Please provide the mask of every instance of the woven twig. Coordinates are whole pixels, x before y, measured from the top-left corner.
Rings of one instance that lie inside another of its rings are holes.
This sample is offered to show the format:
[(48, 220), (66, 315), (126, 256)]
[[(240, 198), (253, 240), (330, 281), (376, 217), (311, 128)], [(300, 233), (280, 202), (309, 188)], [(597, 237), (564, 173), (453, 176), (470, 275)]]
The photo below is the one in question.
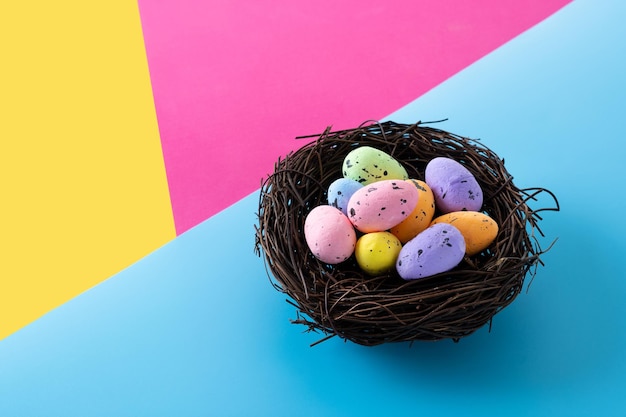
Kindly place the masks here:
[[(293, 322), (324, 333), (324, 340), (335, 335), (362, 345), (375, 345), (388, 342), (449, 339), (457, 340), (472, 333), (491, 321), (493, 316), (512, 302), (522, 289), (526, 275), (534, 273), (543, 252), (534, 234), (542, 232), (537, 225), (541, 218), (538, 213), (545, 210), (559, 210), (558, 201), (550, 191), (542, 188), (523, 190), (516, 188), (500, 157), (479, 142), (418, 123), (410, 125), (387, 122), (365, 125), (355, 129), (331, 132), (329, 128), (322, 134), (307, 137), (316, 139), (277, 161), (273, 174), (266, 178), (261, 187), (255, 248), (258, 255), (263, 255), (275, 288), (289, 296), (289, 300), (299, 311)], [(316, 259), (307, 248), (303, 230), (306, 214), (316, 206), (327, 203), (326, 191), (331, 183), (341, 176), (342, 161), (351, 149), (365, 144), (387, 152), (402, 163), (411, 178), (423, 180), (425, 166), (433, 157), (446, 156), (460, 162), (475, 176), (482, 188), (484, 196), (483, 210), (499, 224), (499, 232), (492, 246), (475, 256), (467, 257), (453, 270), (427, 278), (406, 282), (393, 273), (376, 277), (363, 274), (354, 258), (337, 265), (328, 265)], [(545, 192), (553, 199), (555, 206), (533, 210), (527, 204)]]

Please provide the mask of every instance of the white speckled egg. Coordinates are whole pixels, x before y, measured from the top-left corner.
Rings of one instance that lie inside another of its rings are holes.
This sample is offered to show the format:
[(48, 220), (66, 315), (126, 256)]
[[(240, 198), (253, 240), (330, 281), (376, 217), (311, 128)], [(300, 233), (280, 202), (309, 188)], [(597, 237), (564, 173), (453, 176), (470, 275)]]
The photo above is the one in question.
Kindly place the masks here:
[(356, 243), (356, 233), (349, 219), (337, 208), (327, 205), (322, 205), (314, 208), (310, 211), (305, 220), (304, 230), (306, 243), (308, 247), (315, 257), (324, 262), (330, 264), (337, 264), (346, 260), (353, 254)]
[(353, 194), (348, 203), (348, 218), (357, 229), (365, 233), (385, 231), (395, 226), (405, 219), (413, 210), (417, 204), (418, 196), (417, 188), (413, 184), (403, 180), (384, 180), (364, 186)]
[(408, 179), (408, 175), (406, 169), (395, 159), (390, 155), (378, 149), (368, 146), (361, 146), (349, 152), (343, 161), (342, 172), (344, 177), (352, 179), (364, 185), (383, 180), (398, 179)]

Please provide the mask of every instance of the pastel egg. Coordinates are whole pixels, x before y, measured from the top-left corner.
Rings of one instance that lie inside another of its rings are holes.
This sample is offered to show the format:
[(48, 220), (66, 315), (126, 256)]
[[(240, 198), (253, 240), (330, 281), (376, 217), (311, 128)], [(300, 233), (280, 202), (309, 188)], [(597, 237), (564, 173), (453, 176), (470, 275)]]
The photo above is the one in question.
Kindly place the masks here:
[(401, 180), (385, 180), (364, 186), (353, 194), (348, 203), (348, 218), (357, 229), (365, 233), (385, 231), (395, 226), (405, 219), (413, 210), (417, 204), (418, 196), (417, 188), (409, 182)]
[(337, 208), (347, 215), (347, 208), (350, 197), (359, 189), (363, 187), (362, 184), (354, 180), (346, 178), (339, 178), (330, 184), (327, 194), (328, 204)]
[(453, 225), (460, 231), (464, 238), (466, 245), (466, 254), (471, 256), (479, 253), (488, 247), (496, 238), (498, 231), (498, 224), (489, 216), (480, 212), (460, 211), (445, 214), (438, 217), (433, 220), (432, 224), (443, 223), (447, 223)]
[(429, 227), (404, 245), (396, 262), (396, 269), (401, 278), (407, 280), (420, 279), (451, 270), (460, 263), (465, 253), (465, 241), (460, 231), (450, 224), (444, 223), (439, 223)]
[(395, 179), (408, 179), (408, 175), (406, 169), (395, 159), (390, 155), (378, 149), (368, 146), (361, 146), (348, 153), (344, 159), (342, 167), (343, 177), (352, 179), (364, 185), (367, 185), (377, 181)]
[(411, 179), (406, 181), (415, 185), (418, 191), (418, 198), (416, 206), (407, 218), (390, 230), (402, 243), (406, 243), (428, 227), (429, 227), (433, 219), (435, 212), (435, 202), (433, 193), (431, 189), (425, 182), (420, 180)]
[(398, 256), (402, 247), (401, 242), (392, 234), (388, 232), (374, 232), (365, 234), (357, 240), (355, 250), (355, 256), (358, 264), (363, 271), (370, 275), (375, 276), (388, 272), (394, 268)]
[(475, 178), (468, 169), (458, 162), (450, 158), (442, 157), (438, 157), (431, 160), (427, 165), (425, 171), (425, 181), (432, 189), (438, 209), (443, 213), (458, 211), (480, 211), (483, 201), (483, 194), (480, 186)]
[(346, 260), (353, 254), (356, 243), (356, 233), (349, 219), (337, 208), (327, 205), (320, 205), (310, 211), (305, 220), (304, 230), (307, 246), (316, 258), (328, 264), (337, 264)]

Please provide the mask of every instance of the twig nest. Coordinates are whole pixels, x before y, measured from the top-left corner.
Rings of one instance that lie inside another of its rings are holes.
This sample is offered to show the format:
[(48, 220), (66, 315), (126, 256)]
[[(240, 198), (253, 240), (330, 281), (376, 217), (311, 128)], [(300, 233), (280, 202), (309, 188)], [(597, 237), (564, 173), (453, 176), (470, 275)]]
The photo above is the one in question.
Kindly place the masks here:
[[(260, 195), (255, 249), (262, 256), (273, 277), (272, 283), (276, 289), (286, 294), (298, 311), (295, 323), (324, 334), (322, 340), (335, 336), (364, 345), (417, 340), (459, 339), (472, 333), (491, 321), (494, 315), (512, 302), (521, 290), (527, 273), (534, 274), (543, 253), (534, 233), (540, 233), (538, 212), (559, 209), (555, 196), (544, 188), (518, 189), (504, 166), (504, 161), (480, 142), (421, 124), (403, 124), (383, 122), (335, 132), (328, 129), (321, 134), (305, 137), (316, 139), (277, 162), (273, 173), (263, 182)], [(414, 216), (400, 218), (386, 230), (378, 228), (365, 240), (368, 230), (357, 227), (353, 230), (345, 221), (350, 215), (350, 200), (342, 193), (356, 194), (362, 192), (358, 185), (377, 183), (393, 186), (380, 181), (400, 181), (419, 189), (418, 203), (411, 206)], [(411, 258), (404, 249), (408, 246), (418, 246), (426, 234), (445, 233), (448, 245), (456, 258), (453, 265), (434, 265), (439, 252), (422, 266), (433, 271), (424, 278), (406, 280), (401, 277), (408, 268), (398, 264)], [(466, 188), (463, 192), (480, 199), (477, 212), (465, 215), (466, 208), (454, 203), (456, 196), (446, 195), (446, 183), (431, 191), (424, 181), (434, 173), (446, 171)], [(349, 238), (343, 239), (325, 230), (307, 225), (307, 218), (316, 216), (323, 211), (341, 226), (339, 230)], [(483, 217), (488, 218), (491, 236), (487, 248), (479, 242), (465, 240), (457, 232), (485, 226)], [(355, 170), (356, 160), (366, 161), (376, 153), (400, 164), (389, 169), (371, 168), (366, 172)], [(555, 207), (532, 210), (527, 203), (545, 192), (554, 200)], [(363, 253), (367, 250), (385, 246), (385, 238), (390, 249), (373, 262)], [(435, 221), (419, 219), (426, 209)], [(435, 208), (433, 201), (448, 198), (441, 208)], [(315, 243), (327, 245), (314, 254)], [(460, 219), (459, 230), (448, 227)], [(334, 245), (340, 252), (328, 251)], [(392, 258), (397, 257), (396, 269)], [(336, 201), (335, 208), (328, 204)]]

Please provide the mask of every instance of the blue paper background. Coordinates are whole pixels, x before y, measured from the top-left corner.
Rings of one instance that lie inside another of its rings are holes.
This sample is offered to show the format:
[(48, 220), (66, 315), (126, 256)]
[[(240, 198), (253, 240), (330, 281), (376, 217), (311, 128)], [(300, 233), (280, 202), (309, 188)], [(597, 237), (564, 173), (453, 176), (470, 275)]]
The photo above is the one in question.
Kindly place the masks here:
[(310, 349), (309, 344), (321, 338), (289, 323), (296, 311), (270, 286), (262, 260), (253, 254), (258, 192), (253, 194), (186, 233), (143, 260), (0, 342), (0, 415), (5, 416), (231, 416), (345, 416), (386, 415), (541, 416), (620, 416), (626, 414), (626, 340), (625, 223), (620, 218), (623, 185), (626, 93), (626, 6), (620, 1), (577, 1), (387, 118), (400, 122), (449, 118), (440, 128), (480, 139), (503, 158), (518, 187), (545, 186), (559, 197), (561, 213), (545, 212), (543, 247), (558, 239), (528, 291), (495, 317), (491, 333), (484, 328), (456, 344), (449, 341), (390, 345), (366, 348), (334, 338)]

